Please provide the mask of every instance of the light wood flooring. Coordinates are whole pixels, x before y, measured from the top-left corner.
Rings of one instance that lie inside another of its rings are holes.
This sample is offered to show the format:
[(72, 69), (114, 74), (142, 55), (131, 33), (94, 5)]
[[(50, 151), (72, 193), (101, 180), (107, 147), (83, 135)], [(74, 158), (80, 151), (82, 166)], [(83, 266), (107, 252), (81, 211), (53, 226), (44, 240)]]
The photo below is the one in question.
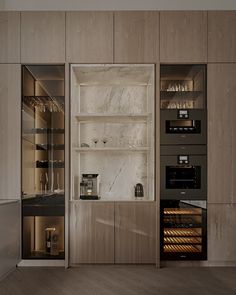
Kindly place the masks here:
[(236, 295), (236, 268), (209, 268), (205, 267), (199, 268), (167, 268), (157, 269), (153, 266), (81, 266), (83, 267), (73, 268), (67, 270), (60, 268), (19, 268), (0, 282), (0, 295), (83, 295), (173, 295), (209, 295)]

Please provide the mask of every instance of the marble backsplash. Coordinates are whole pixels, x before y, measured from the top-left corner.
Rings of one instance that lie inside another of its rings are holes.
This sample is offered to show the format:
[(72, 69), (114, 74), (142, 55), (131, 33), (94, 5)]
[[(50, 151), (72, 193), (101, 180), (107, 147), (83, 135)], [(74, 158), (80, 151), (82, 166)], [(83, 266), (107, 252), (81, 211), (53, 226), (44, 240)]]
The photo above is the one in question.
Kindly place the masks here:
[(116, 199), (123, 200), (128, 200), (134, 198), (134, 186), (138, 183), (142, 183), (144, 188), (144, 197), (146, 200), (155, 198), (153, 195), (149, 195), (148, 186), (148, 181), (154, 181), (150, 178), (150, 174), (147, 182), (148, 175), (147, 154), (145, 153), (126, 152), (128, 153), (119, 152), (114, 153), (108, 152), (91, 152), (89, 153), (81, 153), (78, 160), (78, 165), (80, 165), (80, 176), (75, 174), (74, 185), (74, 190), (75, 198), (79, 196), (80, 177), (84, 173), (97, 173), (101, 176), (100, 191), (101, 199), (112, 200)]
[(99, 85), (95, 86), (80, 86), (79, 104), (79, 112), (84, 113), (100, 113), (123, 114), (138, 114), (147, 112), (147, 86), (133, 86), (111, 85)]

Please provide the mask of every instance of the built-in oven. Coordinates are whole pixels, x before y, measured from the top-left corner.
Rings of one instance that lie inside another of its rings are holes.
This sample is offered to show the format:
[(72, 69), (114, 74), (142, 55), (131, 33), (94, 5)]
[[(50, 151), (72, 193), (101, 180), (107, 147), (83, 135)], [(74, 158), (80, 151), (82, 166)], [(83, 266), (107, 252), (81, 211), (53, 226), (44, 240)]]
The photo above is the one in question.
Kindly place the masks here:
[(196, 146), (187, 145), (185, 146), (180, 145), (176, 146), (161, 146), (161, 199), (177, 199), (175, 200), (184, 199), (197, 200), (201, 199), (205, 201), (207, 193), (207, 179), (206, 146), (202, 145)]
[(203, 260), (207, 259), (207, 216), (206, 201), (177, 200), (162, 201), (161, 202), (161, 260)]
[(176, 109), (174, 110), (161, 110), (161, 145), (176, 144), (206, 144), (206, 136), (207, 138), (206, 132), (207, 128), (206, 127), (206, 110), (198, 110), (194, 109), (190, 110), (184, 109)]

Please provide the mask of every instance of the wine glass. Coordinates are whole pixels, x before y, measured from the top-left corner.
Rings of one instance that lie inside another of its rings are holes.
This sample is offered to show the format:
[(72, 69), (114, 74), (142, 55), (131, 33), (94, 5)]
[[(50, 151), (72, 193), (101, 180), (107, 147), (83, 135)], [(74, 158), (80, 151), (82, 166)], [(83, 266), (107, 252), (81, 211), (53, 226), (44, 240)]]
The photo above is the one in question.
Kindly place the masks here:
[(98, 139), (99, 138), (93, 138), (93, 140), (95, 148), (97, 147)]
[(103, 138), (102, 141), (104, 145), (105, 148), (107, 141), (108, 143), (108, 139), (107, 138)]

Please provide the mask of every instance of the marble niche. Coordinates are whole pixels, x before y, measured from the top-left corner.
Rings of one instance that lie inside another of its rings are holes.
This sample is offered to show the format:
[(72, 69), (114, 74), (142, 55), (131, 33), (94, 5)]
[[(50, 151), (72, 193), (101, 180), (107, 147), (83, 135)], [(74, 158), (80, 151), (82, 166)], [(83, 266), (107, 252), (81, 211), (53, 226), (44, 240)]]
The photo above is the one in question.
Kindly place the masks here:
[(97, 173), (101, 176), (100, 192), (101, 200), (120, 200), (125, 201), (134, 200), (134, 186), (138, 183), (142, 183), (144, 188), (144, 200), (154, 200), (154, 106), (154, 87), (154, 65), (84, 65), (72, 64), (71, 69), (71, 172), (72, 200), (79, 200), (81, 178), (83, 173)]

